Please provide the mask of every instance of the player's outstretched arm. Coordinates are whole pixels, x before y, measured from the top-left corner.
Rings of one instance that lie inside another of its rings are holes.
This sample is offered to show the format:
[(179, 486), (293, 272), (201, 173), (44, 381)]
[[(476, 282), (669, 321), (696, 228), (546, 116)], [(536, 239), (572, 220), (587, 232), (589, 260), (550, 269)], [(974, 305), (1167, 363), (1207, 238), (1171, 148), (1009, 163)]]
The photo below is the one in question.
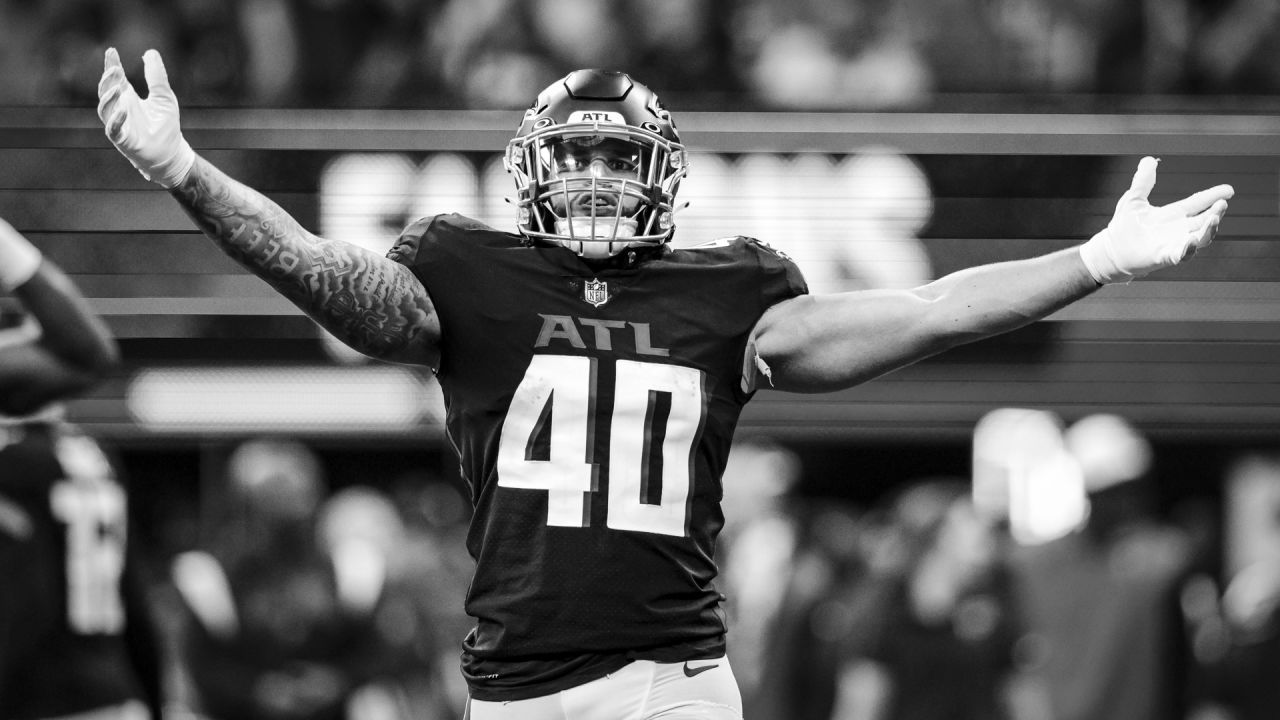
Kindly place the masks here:
[(25, 324), (0, 331), (0, 415), (24, 415), (35, 411), (48, 403), (67, 398), (88, 388), (101, 379), (119, 360), (118, 349), (105, 323), (96, 315), (68, 277), (5, 221), (0, 220), (0, 291), (12, 293), (22, 304), (29, 320)]
[(1228, 185), (1215, 186), (1163, 207), (1152, 206), (1147, 199), (1156, 179), (1156, 159), (1142, 158), (1129, 190), (1121, 197), (1110, 225), (1081, 246), (1033, 258), (980, 266), (959, 271), (913, 290), (881, 290), (798, 297), (769, 309), (752, 334), (759, 366), (766, 377), (759, 386), (802, 392), (821, 392), (851, 386), (956, 346), (1015, 329), (1044, 317), (1092, 293), (1104, 283), (1128, 281), (1163, 267), (1173, 266), (1211, 242), (1234, 190)]
[(360, 352), (384, 360), (435, 366), (438, 361), (439, 324), (430, 297), (418, 279), (403, 265), (352, 244), (318, 237), (304, 229), (294, 218), (262, 194), (234, 180), (194, 153), (180, 132), (178, 105), (159, 54), (151, 49), (143, 57), (149, 97), (141, 100), (127, 79), (115, 49), (107, 49), (97, 108), (108, 138), (143, 176), (167, 188), (204, 232), (228, 255), (273, 287), (321, 326)]
[(228, 176), (198, 156), (185, 179), (169, 190), (205, 234), (229, 256), (263, 280), (337, 338), (364, 354), (388, 361), (437, 366), (439, 327), (434, 307), (425, 288), (406, 266), (353, 244), (319, 237), (303, 229), (288, 213), (267, 198)]

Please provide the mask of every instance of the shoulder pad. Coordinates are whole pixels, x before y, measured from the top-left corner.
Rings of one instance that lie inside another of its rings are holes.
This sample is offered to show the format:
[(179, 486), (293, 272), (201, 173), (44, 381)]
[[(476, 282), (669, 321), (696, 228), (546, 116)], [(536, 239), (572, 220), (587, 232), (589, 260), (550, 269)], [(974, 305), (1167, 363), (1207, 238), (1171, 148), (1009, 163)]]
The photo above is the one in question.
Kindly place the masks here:
[(776, 256), (788, 261), (794, 262), (790, 256), (766, 242), (757, 238), (745, 237), (746, 242), (750, 243)]
[(489, 243), (498, 242), (510, 242), (511, 234), (496, 229), (480, 221), (455, 213), (426, 216), (408, 224), (385, 256), (402, 264), (411, 265), (415, 264), (419, 252), (428, 245), (443, 242), (456, 242), (460, 241)]
[(412, 222), (403, 229), (390, 249), (386, 254), (387, 257), (403, 264), (411, 264), (415, 258), (423, 236), (438, 216), (428, 216)]

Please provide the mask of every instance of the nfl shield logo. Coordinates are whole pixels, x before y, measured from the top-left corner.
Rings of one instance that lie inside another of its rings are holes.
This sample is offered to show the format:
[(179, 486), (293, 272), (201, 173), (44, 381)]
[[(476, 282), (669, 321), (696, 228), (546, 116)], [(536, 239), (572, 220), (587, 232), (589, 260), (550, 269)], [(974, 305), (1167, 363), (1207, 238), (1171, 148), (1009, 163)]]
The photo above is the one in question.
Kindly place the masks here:
[(598, 307), (607, 302), (610, 298), (607, 283), (597, 279), (593, 279), (584, 283), (584, 300), (596, 307)]

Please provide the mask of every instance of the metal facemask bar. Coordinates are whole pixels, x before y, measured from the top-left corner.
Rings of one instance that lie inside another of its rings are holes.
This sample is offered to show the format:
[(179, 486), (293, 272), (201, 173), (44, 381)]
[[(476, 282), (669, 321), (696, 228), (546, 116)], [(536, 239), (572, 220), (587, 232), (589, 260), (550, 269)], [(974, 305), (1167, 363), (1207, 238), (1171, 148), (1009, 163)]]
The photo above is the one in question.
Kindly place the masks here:
[[(554, 209), (550, 209), (558, 234), (568, 230), (569, 240), (576, 242), (609, 242), (642, 240), (652, 232), (656, 214), (644, 212), (647, 196), (641, 183), (625, 178), (612, 179), (591, 178), (561, 178), (548, 184), (544, 199), (560, 198), (564, 205), (564, 214), (556, 214)], [(613, 200), (614, 209), (608, 218), (602, 218), (596, 210), (600, 196), (607, 193)], [(588, 194), (587, 208), (577, 208), (571, 199), (580, 194)], [(636, 200), (636, 209), (629, 213), (624, 213), (629, 200)], [(648, 216), (646, 228), (639, 228), (639, 218), (644, 215)], [(586, 215), (577, 214), (579, 210), (585, 210)], [(587, 232), (578, 234), (580, 228)], [(550, 189), (558, 186), (559, 190)]]
[[(551, 126), (511, 142), (504, 160), (508, 170), (515, 176), (517, 188), (518, 224), (527, 237), (559, 243), (586, 257), (609, 257), (631, 246), (661, 244), (667, 240), (673, 230), (672, 214), (675, 191), (686, 171), (684, 148), (648, 130), (595, 122)], [(553, 143), (589, 136), (628, 142), (640, 147), (644, 167), (637, 167), (636, 178), (557, 177), (551, 160)], [(597, 200), (605, 193), (614, 203), (608, 215), (597, 214)], [(576, 207), (571, 200), (580, 194), (589, 197), (586, 207)], [(558, 201), (564, 210), (558, 213), (553, 206)]]

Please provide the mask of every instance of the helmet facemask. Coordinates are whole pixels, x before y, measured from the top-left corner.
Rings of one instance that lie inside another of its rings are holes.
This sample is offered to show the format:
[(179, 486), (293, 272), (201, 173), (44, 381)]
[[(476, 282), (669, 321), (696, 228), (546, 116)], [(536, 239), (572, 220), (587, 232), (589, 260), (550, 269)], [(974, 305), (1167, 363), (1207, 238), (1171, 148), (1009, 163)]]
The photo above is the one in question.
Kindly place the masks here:
[[(504, 164), (515, 177), (517, 188), (518, 226), (527, 237), (559, 244), (588, 259), (605, 259), (632, 247), (661, 245), (672, 236), (675, 192), (686, 171), (684, 147), (645, 127), (626, 124), (616, 113), (574, 112), (567, 124), (557, 124), (549, 118), (541, 118), (529, 134), (515, 138), (508, 146)], [(612, 123), (598, 120), (601, 115), (611, 116)], [(588, 121), (578, 117), (588, 115), (598, 118)]]

